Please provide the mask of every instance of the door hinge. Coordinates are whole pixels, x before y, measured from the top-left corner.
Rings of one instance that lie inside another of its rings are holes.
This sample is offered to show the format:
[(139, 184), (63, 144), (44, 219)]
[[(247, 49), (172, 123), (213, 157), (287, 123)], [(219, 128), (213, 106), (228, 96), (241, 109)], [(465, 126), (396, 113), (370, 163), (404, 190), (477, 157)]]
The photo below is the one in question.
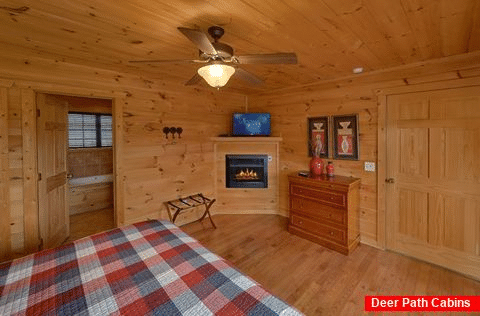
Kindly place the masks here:
[(42, 174), (40, 173), (38, 173), (38, 181), (41, 181), (42, 179)]
[(37, 109), (36, 112), (37, 117), (40, 117), (40, 109)]

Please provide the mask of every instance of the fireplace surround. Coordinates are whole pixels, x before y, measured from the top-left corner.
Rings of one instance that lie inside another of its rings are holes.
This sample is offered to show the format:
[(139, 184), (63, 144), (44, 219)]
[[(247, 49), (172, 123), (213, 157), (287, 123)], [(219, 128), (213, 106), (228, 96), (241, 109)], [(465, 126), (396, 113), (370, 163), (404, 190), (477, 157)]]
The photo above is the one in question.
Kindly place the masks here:
[(250, 154), (244, 155), (225, 155), (226, 167), (226, 188), (268, 188), (268, 155)]
[[(279, 177), (280, 171), (279, 158), (280, 144), (283, 138), (274, 136), (266, 137), (212, 137), (214, 153), (214, 196), (217, 200), (212, 207), (212, 214), (280, 214), (284, 216), (288, 216), (288, 209), (279, 210)], [(268, 188), (228, 188), (226, 181), (226, 155), (268, 155)]]

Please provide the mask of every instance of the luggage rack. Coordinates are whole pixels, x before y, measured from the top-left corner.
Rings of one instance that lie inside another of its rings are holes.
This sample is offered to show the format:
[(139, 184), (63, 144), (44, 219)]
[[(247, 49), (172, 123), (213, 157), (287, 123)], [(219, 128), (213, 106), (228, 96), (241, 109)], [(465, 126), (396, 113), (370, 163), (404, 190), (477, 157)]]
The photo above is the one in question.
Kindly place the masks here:
[[(190, 209), (198, 206), (205, 205), (205, 211), (201, 218), (197, 221), (202, 221), (207, 215), (213, 227), (216, 229), (216, 226), (213, 221), (209, 210), (212, 205), (216, 200), (205, 197), (201, 192), (197, 194), (188, 196), (164, 202), (168, 212), (169, 217), (171, 222), (174, 223), (177, 217), (182, 211)], [(174, 213), (172, 217), (172, 209)]]

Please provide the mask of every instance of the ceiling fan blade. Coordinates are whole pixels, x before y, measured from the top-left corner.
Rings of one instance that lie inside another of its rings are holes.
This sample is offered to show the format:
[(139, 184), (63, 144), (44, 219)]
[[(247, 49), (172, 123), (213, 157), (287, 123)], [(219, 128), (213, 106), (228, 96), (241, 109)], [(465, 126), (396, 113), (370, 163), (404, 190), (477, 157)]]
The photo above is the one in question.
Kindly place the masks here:
[(205, 63), (209, 61), (207, 60), (183, 60), (180, 59), (176, 60), (138, 60), (128, 61), (131, 63), (164, 63), (183, 64), (188, 64), (201, 63)]
[(185, 83), (186, 86), (198, 84), (197, 83), (202, 80), (202, 78), (197, 72), (192, 78)]
[(297, 64), (297, 57), (295, 53), (274, 53), (272, 54), (260, 54), (244, 55), (236, 57), (240, 64)]
[(191, 29), (180, 27), (178, 27), (178, 30), (183, 34), (191, 41), (203, 52), (210, 55), (216, 55), (217, 53), (216, 49), (213, 46), (209, 39), (205, 33), (199, 30)]
[(235, 75), (241, 79), (251, 84), (256, 85), (263, 85), (264, 81), (255, 75), (241, 68), (237, 67), (235, 70)]

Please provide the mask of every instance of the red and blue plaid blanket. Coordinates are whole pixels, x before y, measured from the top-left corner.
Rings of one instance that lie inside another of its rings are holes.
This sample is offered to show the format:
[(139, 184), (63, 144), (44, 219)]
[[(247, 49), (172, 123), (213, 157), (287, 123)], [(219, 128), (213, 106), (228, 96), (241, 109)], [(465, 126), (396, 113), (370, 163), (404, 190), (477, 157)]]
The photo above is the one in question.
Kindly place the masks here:
[(299, 312), (268, 292), (251, 279), (238, 271), (227, 262), (211, 252), (170, 222), (162, 221), (147, 221), (91, 236), (54, 249), (46, 250), (0, 265), (0, 315), (263, 315), (301, 315)]

